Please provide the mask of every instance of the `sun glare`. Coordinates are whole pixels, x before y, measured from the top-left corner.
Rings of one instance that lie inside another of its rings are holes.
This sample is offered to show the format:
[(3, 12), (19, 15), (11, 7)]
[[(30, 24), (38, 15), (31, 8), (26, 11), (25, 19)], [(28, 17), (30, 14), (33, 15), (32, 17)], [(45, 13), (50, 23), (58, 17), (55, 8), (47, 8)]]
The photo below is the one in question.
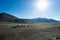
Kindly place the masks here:
[(35, 7), (39, 10), (43, 11), (44, 10), (48, 7), (48, 1), (46, 0), (37, 0), (35, 3)]

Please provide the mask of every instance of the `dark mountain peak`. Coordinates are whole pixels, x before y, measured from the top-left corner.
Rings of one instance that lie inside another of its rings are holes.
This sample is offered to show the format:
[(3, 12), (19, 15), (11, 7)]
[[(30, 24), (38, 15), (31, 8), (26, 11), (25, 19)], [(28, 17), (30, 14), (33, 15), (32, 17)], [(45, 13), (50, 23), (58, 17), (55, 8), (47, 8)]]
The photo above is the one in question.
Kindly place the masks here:
[(24, 23), (24, 19), (20, 19), (14, 16), (4, 12), (2, 13), (0, 13), (0, 22), (11, 22), (20, 23)]
[(3, 12), (1, 13), (0, 14), (0, 19), (7, 20), (14, 20), (18, 19), (18, 18), (14, 16), (4, 12)]
[(13, 16), (7, 13), (3, 12), (1, 14), (0, 12), (0, 17), (1, 15), (4, 16)]
[(0, 13), (0, 15), (9, 15), (9, 14), (5, 12), (1, 12), (3, 13)]

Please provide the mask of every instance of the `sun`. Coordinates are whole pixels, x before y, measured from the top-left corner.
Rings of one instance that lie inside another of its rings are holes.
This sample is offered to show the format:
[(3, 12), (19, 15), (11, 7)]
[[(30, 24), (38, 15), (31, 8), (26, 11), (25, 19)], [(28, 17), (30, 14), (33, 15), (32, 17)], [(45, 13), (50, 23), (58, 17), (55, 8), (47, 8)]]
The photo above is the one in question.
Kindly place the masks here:
[(48, 6), (48, 1), (46, 0), (38, 0), (35, 2), (35, 6), (38, 10), (42, 10), (42, 11), (46, 9)]

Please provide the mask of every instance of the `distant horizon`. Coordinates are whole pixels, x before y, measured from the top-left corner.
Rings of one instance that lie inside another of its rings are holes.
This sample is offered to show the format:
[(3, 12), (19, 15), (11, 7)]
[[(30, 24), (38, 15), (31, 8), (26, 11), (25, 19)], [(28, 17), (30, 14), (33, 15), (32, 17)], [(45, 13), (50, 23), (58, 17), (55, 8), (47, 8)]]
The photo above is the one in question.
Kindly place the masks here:
[(0, 13), (4, 12), (8, 12), (7, 13), (15, 16), (19, 18), (27, 19), (38, 18), (45, 18), (59, 20), (60, 22), (60, 0), (0, 0)]
[[(32, 18), (24, 18), (18, 17), (14, 15), (10, 14), (6, 12), (0, 12), (0, 14), (6, 13), (7, 14), (11, 15), (20, 19), (35, 19), (42, 18), (44, 17), (40, 17)], [(53, 18), (45, 18), (47, 19), (51, 19)], [(52, 19), (58, 21), (60, 21), (60, 20)]]

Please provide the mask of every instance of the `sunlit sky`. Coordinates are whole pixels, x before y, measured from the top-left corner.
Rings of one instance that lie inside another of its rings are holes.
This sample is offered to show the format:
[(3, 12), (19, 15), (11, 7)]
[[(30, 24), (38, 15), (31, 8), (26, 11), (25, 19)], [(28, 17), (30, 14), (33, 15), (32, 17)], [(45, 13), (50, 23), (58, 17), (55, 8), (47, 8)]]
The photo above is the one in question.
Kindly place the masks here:
[(0, 13), (3, 12), (5, 12), (15, 16), (19, 18), (26, 18), (27, 19), (36, 18), (40, 17), (38, 18), (50, 18), (58, 20), (60, 20), (60, 0), (0, 0)]

